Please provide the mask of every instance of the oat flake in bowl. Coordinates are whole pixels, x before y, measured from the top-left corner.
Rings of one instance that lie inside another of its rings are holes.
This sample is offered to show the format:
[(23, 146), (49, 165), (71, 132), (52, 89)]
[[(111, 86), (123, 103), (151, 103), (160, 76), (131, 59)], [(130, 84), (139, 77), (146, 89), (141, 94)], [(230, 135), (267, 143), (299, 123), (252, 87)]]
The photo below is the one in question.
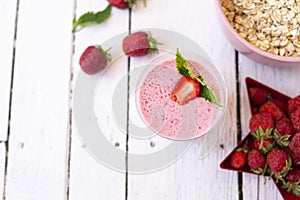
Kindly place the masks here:
[(256, 61), (271, 65), (284, 66), (299, 65), (300, 61), (300, 0), (216, 0), (220, 22), (225, 34), (236, 49), (248, 56)]

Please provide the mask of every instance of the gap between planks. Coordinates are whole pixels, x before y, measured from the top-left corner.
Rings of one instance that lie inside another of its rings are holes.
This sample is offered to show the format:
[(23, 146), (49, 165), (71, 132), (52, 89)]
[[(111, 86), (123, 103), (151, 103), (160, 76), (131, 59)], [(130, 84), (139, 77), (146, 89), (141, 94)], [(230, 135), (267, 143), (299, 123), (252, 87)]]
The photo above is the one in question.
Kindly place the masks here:
[[(72, 106), (73, 98), (73, 94), (74, 68), (73, 64), (74, 64), (75, 44), (76, 37), (75, 33), (72, 33), (72, 44), (70, 59), (70, 71), (69, 90), (69, 94), (68, 107), (69, 115), (67, 132), (66, 143), (66, 156), (65, 183), (65, 200), (69, 200), (70, 190), (70, 166), (71, 160), (72, 140), (72, 122), (73, 124), (72, 118), (73, 110)], [(73, 19), (76, 19), (77, 1), (78, 0), (73, 0)]]
[(14, 31), (13, 46), (13, 50), (12, 54), (13, 54), (12, 58), (12, 62), (11, 79), (10, 86), (9, 103), (8, 122), (7, 137), (7, 141), (4, 141), (5, 145), (5, 164), (4, 173), (3, 190), (2, 199), (5, 200), (6, 198), (6, 182), (7, 178), (8, 162), (9, 143), (10, 134), (10, 130), (11, 114), (13, 92), (14, 76), (15, 60), (16, 50), (17, 34), (18, 20), (19, 14), (19, 10), (20, 0), (17, 0), (16, 6)]
[[(132, 58), (128, 57), (127, 76), (127, 116), (126, 133), (126, 149), (125, 166), (126, 170), (125, 175), (125, 200), (128, 200), (128, 179), (129, 181), (128, 174), (128, 161), (129, 143), (129, 115), (130, 103), (129, 105), (130, 99), (129, 100), (130, 96), (130, 71), (131, 59)], [(128, 14), (128, 29), (129, 33), (131, 33), (132, 11), (131, 7), (130, 9), (129, 7)]]
[[(235, 49), (235, 55), (236, 81), (236, 109), (237, 113), (236, 117), (237, 129), (237, 143), (239, 143), (242, 139), (241, 125), (241, 121), (240, 102), (240, 83), (239, 64), (239, 54)], [(239, 200), (243, 200), (243, 177), (241, 172), (239, 172), (238, 175), (238, 196)]]

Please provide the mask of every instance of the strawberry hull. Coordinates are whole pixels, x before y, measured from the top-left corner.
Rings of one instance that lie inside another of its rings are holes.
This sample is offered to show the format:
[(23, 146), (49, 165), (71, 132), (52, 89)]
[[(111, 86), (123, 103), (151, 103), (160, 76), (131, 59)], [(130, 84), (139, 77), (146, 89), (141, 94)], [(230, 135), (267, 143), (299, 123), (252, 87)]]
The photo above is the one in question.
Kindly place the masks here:
[[(285, 112), (286, 115), (287, 111), (287, 103), (291, 98), (267, 86), (248, 77), (245, 81), (246, 81), (246, 85), (248, 93), (249, 95), (249, 89), (252, 87), (257, 87), (266, 89), (270, 94), (272, 97), (271, 101), (277, 105), (281, 110)], [(253, 139), (251, 135), (251, 133), (248, 133), (243, 140), (241, 140), (238, 144), (226, 158), (220, 163), (220, 167), (223, 169), (230, 170), (238, 172), (241, 172), (258, 175), (249, 170), (250, 169), (248, 165), (247, 165), (240, 169), (236, 169), (232, 167), (230, 162), (232, 154), (239, 148), (244, 147), (247, 141), (247, 148), (248, 146), (250, 150), (253, 145)], [(282, 186), (281, 182), (276, 183), (274, 179), (273, 180), (276, 185), (282, 196), (285, 200), (300, 200), (300, 196), (297, 196), (292, 193), (287, 192), (286, 190), (281, 188)], [(259, 107), (254, 104), (252, 104), (250, 98), (249, 99), (251, 110), (251, 114), (253, 115), (258, 112), (259, 108)]]

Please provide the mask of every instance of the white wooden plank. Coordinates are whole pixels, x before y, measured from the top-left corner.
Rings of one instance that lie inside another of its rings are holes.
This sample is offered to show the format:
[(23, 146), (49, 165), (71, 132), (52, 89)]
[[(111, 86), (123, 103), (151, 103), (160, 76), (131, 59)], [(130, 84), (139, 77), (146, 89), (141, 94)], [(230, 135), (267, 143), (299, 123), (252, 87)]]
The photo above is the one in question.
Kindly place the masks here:
[(45, 2), (46, 1), (31, 0), (33, 1), (20, 1), (20, 5), (16, 54), (13, 95), (12, 104), (12, 116), (10, 133), (7, 172), (5, 195), (5, 199), (64, 199), (65, 195), (66, 149), (68, 122), (69, 116), (68, 105), (70, 72), (71, 38), (73, 1), (61, 1), (57, 0)]
[[(118, 172), (95, 160), (87, 150), (89, 147), (82, 144), (76, 128), (75, 119), (73, 123), (70, 170), (70, 192), (69, 199), (73, 200), (90, 199), (125, 199), (125, 172)], [(120, 10), (113, 7), (111, 16), (107, 21), (100, 25), (88, 27), (76, 33), (75, 48), (75, 54), (73, 59), (74, 75), (74, 87), (76, 87), (76, 79), (79, 73), (80, 69), (78, 62), (81, 54), (88, 45), (101, 44), (118, 34), (128, 31), (129, 14), (128, 10)], [(96, 115), (100, 124), (104, 123), (105, 129), (104, 135), (114, 148), (120, 149), (124, 153), (124, 157), (120, 161), (125, 169), (126, 135), (117, 128), (112, 116), (108, 114), (108, 117), (101, 115), (103, 110), (107, 111), (110, 107), (110, 102), (105, 101), (100, 103), (95, 99), (95, 108)], [(77, 1), (77, 8), (76, 13), (77, 17), (88, 11), (98, 11), (104, 9), (108, 3), (104, 0), (91, 0), (87, 1)], [(113, 65), (119, 67), (119, 69), (112, 72), (111, 76), (113, 77), (127, 74), (127, 57), (122, 57)], [(108, 88), (102, 93), (106, 96), (112, 93)], [(112, 47), (111, 53), (114, 53), (116, 49), (115, 45), (111, 46), (105, 46), (104, 48)], [(114, 84), (119, 81), (112, 78), (112, 84)], [(124, 91), (127, 91), (127, 82), (124, 86)], [(105, 74), (106, 79), (110, 77), (110, 75)], [(97, 94), (95, 98), (101, 100)], [(120, 44), (116, 44), (120, 49)], [(126, 120), (126, 116), (121, 116)], [(119, 146), (115, 147), (116, 142)], [(126, 104), (126, 99), (123, 100)]]
[(0, 192), (1, 196), (3, 195), (4, 185), (5, 170), (6, 158), (6, 150), (5, 143), (1, 142), (3, 143), (0, 143), (0, 164), (1, 162), (0, 169)]
[[(237, 174), (219, 169), (219, 164), (235, 145), (236, 141), (236, 124), (235, 77), (234, 51), (224, 39), (217, 25), (212, 25), (217, 23), (214, 5), (212, 1), (205, 2), (197, 1), (186, 3), (186, 1), (176, 1), (176, 4), (172, 1), (167, 0), (163, 1), (154, 0), (148, 2), (146, 9), (140, 3), (134, 10), (132, 14), (132, 25), (133, 29), (146, 28), (164, 28), (182, 33), (195, 41), (203, 47), (216, 65), (221, 71), (230, 87), (229, 92), (229, 100), (228, 109), (226, 115), (226, 128), (224, 128), (216, 146), (210, 154), (205, 159), (199, 159), (201, 146), (197, 145), (197, 140), (184, 155), (176, 162), (172, 165), (162, 170), (153, 173), (137, 175), (129, 174), (128, 199), (208, 199), (238, 199)], [(129, 152), (134, 153), (145, 152), (151, 144), (151, 140), (147, 140), (145, 145), (140, 145), (141, 141), (129, 138)], [(133, 59), (132, 66), (137, 66), (144, 61), (142, 59)], [(132, 160), (129, 153), (129, 165)], [(156, 144), (154, 148), (162, 148)], [(220, 144), (224, 145), (224, 149), (220, 148)], [(134, 104), (131, 104), (130, 111), (133, 108)]]
[[(253, 61), (242, 55), (239, 56), (240, 60), (239, 63), (241, 87), (241, 113), (243, 113), (241, 117), (242, 127), (243, 134), (246, 135), (249, 131), (249, 120), (251, 116), (248, 99), (245, 83), (245, 77), (251, 77), (259, 81), (287, 95), (292, 97), (296, 96), (300, 94), (300, 89), (296, 86), (299, 82), (298, 78), (298, 74), (300, 74), (300, 68), (295, 67), (291, 68), (285, 67), (273, 67), (265, 65), (260, 64)], [(264, 181), (261, 177), (257, 183), (257, 177), (246, 174), (244, 176), (244, 182), (249, 184), (244, 184), (244, 195), (255, 198), (264, 199), (268, 198), (281, 200), (282, 198), (275, 185), (272, 181), (267, 181), (267, 185), (264, 185)], [(259, 191), (257, 191), (257, 187), (253, 187), (252, 184), (259, 184)]]
[(7, 141), (8, 116), (9, 108), (10, 88), (12, 68), (13, 49), (14, 45), (14, 33), (16, 10), (16, 6), (17, 0), (13, 0), (11, 1), (0, 1), (0, 23), (2, 24), (2, 28), (0, 40), (1, 47), (0, 48), (0, 65), (2, 66), (0, 69), (0, 108), (1, 112), (0, 117), (0, 141)]

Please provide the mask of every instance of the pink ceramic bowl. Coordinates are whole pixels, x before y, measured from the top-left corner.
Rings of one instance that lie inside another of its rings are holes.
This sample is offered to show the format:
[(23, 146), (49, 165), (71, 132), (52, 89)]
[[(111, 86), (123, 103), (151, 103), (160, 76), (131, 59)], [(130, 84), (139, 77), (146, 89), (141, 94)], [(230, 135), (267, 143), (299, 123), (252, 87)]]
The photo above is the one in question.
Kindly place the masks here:
[(217, 11), (219, 23), (226, 37), (236, 50), (255, 61), (259, 62), (263, 64), (275, 66), (281, 66), (285, 67), (294, 66), (300, 66), (300, 56), (296, 57), (281, 56), (272, 54), (265, 51), (261, 50), (253, 45), (251, 44), (243, 38), (236, 32), (227, 19), (222, 9), (221, 2), (221, 0), (215, 0)]

